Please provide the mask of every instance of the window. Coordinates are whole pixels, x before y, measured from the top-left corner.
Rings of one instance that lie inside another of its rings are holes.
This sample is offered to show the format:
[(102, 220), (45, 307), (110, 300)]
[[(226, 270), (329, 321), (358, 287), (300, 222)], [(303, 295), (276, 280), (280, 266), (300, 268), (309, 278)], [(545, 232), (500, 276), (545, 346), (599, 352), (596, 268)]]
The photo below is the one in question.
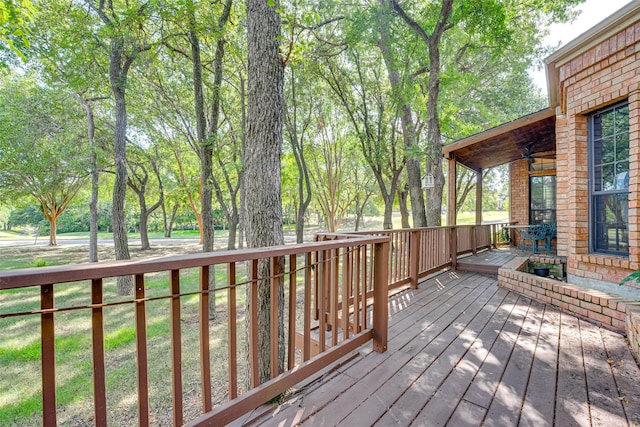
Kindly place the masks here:
[(555, 158), (538, 157), (532, 160), (529, 165), (530, 177), (529, 190), (530, 188), (530, 215), (529, 224), (536, 224), (551, 223), (556, 221), (556, 163)]
[(589, 117), (590, 171), (590, 251), (595, 252), (628, 255), (629, 251), (628, 242), (629, 157), (629, 111), (628, 104), (614, 106), (596, 113)]

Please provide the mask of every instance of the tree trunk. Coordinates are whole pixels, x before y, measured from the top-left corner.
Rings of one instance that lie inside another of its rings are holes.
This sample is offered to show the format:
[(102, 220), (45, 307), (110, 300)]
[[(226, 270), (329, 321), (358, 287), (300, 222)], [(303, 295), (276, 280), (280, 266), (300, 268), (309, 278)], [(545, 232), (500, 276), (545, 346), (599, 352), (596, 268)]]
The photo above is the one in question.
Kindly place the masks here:
[(213, 189), (212, 180), (212, 160), (213, 148), (210, 141), (206, 139), (206, 126), (202, 72), (202, 68), (200, 48), (200, 42), (196, 30), (195, 12), (192, 3), (189, 9), (189, 37), (191, 45), (193, 81), (194, 99), (194, 105), (196, 121), (196, 129), (197, 139), (200, 149), (199, 153), (201, 176), (200, 180), (201, 184), (201, 206), (199, 223), (200, 227), (201, 242), (203, 246), (203, 252), (209, 252), (213, 251), (213, 240), (212, 193)]
[(416, 138), (411, 106), (405, 95), (403, 84), (393, 53), (389, 48), (390, 42), (389, 36), (390, 10), (391, 6), (389, 0), (380, 0), (381, 9), (380, 22), (380, 39), (378, 45), (381, 51), (387, 69), (388, 77), (392, 90), (392, 96), (401, 110), (400, 118), (403, 134), (403, 140), (407, 151), (406, 160), (407, 175), (413, 222), (414, 227), (423, 227), (427, 225), (425, 205), (421, 183), (420, 160), (413, 153), (417, 152)]
[[(247, 19), (248, 77), (248, 124), (246, 148), (244, 154), (244, 186), (246, 194), (246, 221), (247, 243), (252, 248), (284, 244), (281, 193), (281, 165), (283, 98), (283, 80), (284, 68), (279, 53), (279, 43), (281, 23), (278, 11), (279, 1), (273, 6), (268, 6), (266, 0), (246, 0)], [(262, 259), (259, 263), (258, 301), (258, 327), (259, 377), (261, 384), (271, 378), (270, 365), (270, 267), (269, 259)], [(279, 370), (284, 369), (284, 334), (283, 315), (284, 293), (282, 280), (279, 280), (279, 338)]]
[(429, 52), (430, 62), (428, 92), (427, 106), (428, 126), (428, 147), (427, 162), (430, 163), (430, 171), (434, 177), (434, 187), (428, 191), (427, 210), (427, 226), (441, 226), (442, 197), (444, 184), (444, 175), (442, 169), (442, 141), (440, 129), (438, 106), (440, 86), (440, 38), (431, 37), (429, 45)]
[(228, 221), (229, 228), (228, 233), (228, 244), (227, 249), (232, 250), (236, 249), (236, 240), (239, 221), (239, 215), (237, 209), (233, 208), (232, 214)]
[(440, 88), (440, 73), (441, 69), (440, 46), (443, 34), (453, 26), (448, 22), (453, 10), (453, 0), (442, 0), (441, 8), (438, 21), (429, 35), (421, 25), (408, 16), (396, 0), (391, 0), (393, 8), (407, 24), (427, 45), (429, 54), (429, 78), (427, 100), (427, 120), (428, 132), (427, 136), (428, 146), (426, 154), (427, 160), (427, 171), (433, 174), (435, 187), (429, 190), (427, 196), (427, 226), (441, 226), (442, 196), (444, 184), (444, 175), (442, 169), (442, 139), (440, 127), (438, 107)]
[(50, 229), (49, 234), (49, 246), (57, 246), (57, 216), (52, 214), (49, 218)]
[(179, 204), (177, 202), (173, 207), (171, 215), (169, 220), (168, 225), (165, 230), (165, 237), (170, 238), (172, 237), (172, 230), (174, 225), (177, 212), (179, 208)]
[(398, 198), (400, 210), (401, 218), (401, 228), (410, 228), (409, 218), (409, 214), (407, 204), (408, 188), (408, 184), (402, 191), (398, 191)]
[[(126, 76), (121, 67), (121, 63), (123, 54), (124, 42), (121, 37), (115, 36), (112, 40), (112, 51), (110, 57), (110, 80), (112, 92), (115, 100), (115, 119), (114, 152), (115, 177), (112, 202), (112, 224), (115, 254), (116, 260), (129, 260), (130, 256), (128, 244), (125, 205), (127, 181), (126, 139), (127, 121), (126, 102), (125, 98)], [(131, 295), (133, 288), (133, 282), (131, 276), (120, 276), (117, 280), (117, 295)]]
[(141, 250), (150, 250), (150, 244), (148, 234), (148, 226), (147, 222), (148, 214), (144, 194), (139, 195), (140, 213), (140, 219), (139, 217), (140, 225), (140, 232), (141, 246)]
[(304, 154), (304, 130), (300, 136), (298, 130), (297, 97), (295, 76), (293, 67), (291, 67), (291, 80), (292, 116), (288, 117), (285, 113), (285, 122), (297, 167), (298, 169), (298, 193), (299, 197), (296, 207), (296, 222), (295, 227), (297, 243), (303, 243), (304, 238), (305, 215), (311, 200), (311, 182), (308, 168)]
[(89, 256), (89, 262), (98, 262), (98, 249), (97, 245), (98, 229), (98, 207), (99, 185), (99, 172), (97, 162), (97, 156), (95, 144), (95, 124), (93, 111), (89, 102), (78, 94), (75, 94), (76, 99), (84, 108), (87, 115), (87, 133), (90, 150), (91, 162), (91, 187), (90, 214)]

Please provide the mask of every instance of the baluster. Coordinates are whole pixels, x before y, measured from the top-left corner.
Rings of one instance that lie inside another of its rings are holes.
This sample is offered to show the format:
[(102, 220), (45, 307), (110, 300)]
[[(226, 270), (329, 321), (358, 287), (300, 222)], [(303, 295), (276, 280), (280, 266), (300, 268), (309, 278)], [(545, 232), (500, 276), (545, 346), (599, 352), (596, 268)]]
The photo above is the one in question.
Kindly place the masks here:
[(296, 325), (296, 288), (297, 284), (296, 281), (297, 277), (296, 266), (296, 254), (289, 255), (289, 311), (288, 315), (289, 319), (288, 328), (288, 364), (287, 362), (288, 369), (292, 369), (295, 364), (295, 347)]
[(91, 281), (92, 285), (92, 313), (92, 333), (93, 365), (94, 399), (94, 408), (95, 424), (98, 426), (107, 426), (106, 388), (105, 369), (104, 334), (103, 295), (103, 279), (95, 279)]
[(171, 358), (172, 380), (172, 390), (173, 420), (174, 426), (179, 426), (183, 424), (182, 368), (181, 347), (181, 329), (180, 318), (181, 314), (180, 307), (180, 283), (179, 270), (172, 270), (170, 273), (170, 291), (172, 296), (170, 306), (171, 338), (172, 360)]
[[(41, 313), (41, 325), (42, 371), (43, 413), (43, 424), (46, 426), (56, 426), (56, 385), (55, 340), (54, 317), (53, 311)], [(41, 310), (50, 310), (54, 308), (54, 289), (53, 284), (41, 285)]]
[(228, 311), (228, 341), (229, 377), (229, 395), (230, 399), (236, 398), (238, 394), (237, 367), (237, 317), (236, 272), (236, 263), (232, 262), (228, 264)]
[(202, 396), (203, 396), (202, 407), (204, 413), (211, 411), (212, 407), (211, 376), (210, 359), (209, 312), (209, 305), (210, 295), (209, 291), (210, 269), (209, 265), (200, 267), (200, 290), (199, 313), (200, 333), (199, 340), (200, 340), (201, 374)]
[(144, 279), (144, 275), (140, 274), (135, 275), (135, 297), (136, 331), (137, 361), (138, 393), (139, 426), (149, 426), (149, 409), (148, 386), (148, 368), (147, 345), (146, 322), (145, 285)]

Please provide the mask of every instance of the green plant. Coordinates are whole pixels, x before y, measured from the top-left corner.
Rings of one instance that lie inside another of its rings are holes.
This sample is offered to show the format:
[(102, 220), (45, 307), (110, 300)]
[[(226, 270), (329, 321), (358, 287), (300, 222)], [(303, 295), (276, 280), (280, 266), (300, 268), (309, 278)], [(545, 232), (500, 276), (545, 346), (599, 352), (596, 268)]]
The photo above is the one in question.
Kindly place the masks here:
[(48, 265), (47, 261), (43, 259), (37, 258), (39, 259), (35, 259), (33, 263), (33, 267), (44, 267)]
[(640, 280), (640, 267), (637, 272), (632, 273), (620, 281), (619, 285), (621, 286), (627, 284), (627, 282), (636, 282), (640, 283), (639, 278)]

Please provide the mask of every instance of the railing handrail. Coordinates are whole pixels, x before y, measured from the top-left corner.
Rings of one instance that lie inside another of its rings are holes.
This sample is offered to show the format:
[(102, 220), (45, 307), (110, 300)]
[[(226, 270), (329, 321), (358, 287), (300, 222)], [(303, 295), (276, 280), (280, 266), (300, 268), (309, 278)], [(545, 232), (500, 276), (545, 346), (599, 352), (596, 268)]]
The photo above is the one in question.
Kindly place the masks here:
[[(336, 249), (344, 246), (344, 242), (338, 239), (309, 243), (236, 250), (230, 250), (163, 257), (140, 260), (109, 261), (105, 262), (17, 269), (0, 271), (0, 290), (40, 286), (53, 283), (65, 283), (114, 277), (130, 275), (154, 273), (187, 268), (195, 268), (207, 265), (216, 265), (289, 255), (309, 252)], [(343, 234), (331, 233), (332, 235), (350, 237), (349, 244), (373, 244), (386, 242), (388, 238), (376, 236), (364, 236), (357, 238)]]

